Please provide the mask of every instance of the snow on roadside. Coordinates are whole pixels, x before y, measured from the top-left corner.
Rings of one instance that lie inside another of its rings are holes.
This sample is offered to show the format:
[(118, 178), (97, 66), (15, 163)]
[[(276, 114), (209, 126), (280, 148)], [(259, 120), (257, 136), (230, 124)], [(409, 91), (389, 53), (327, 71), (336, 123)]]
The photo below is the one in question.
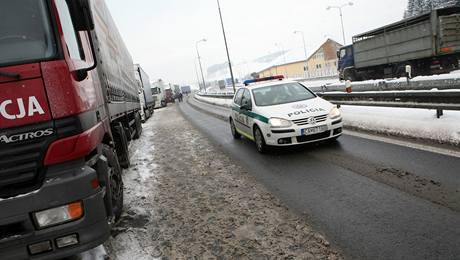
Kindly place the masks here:
[(436, 118), (436, 111), (424, 109), (398, 108), (375, 107), (353, 106), (342, 106), (343, 117), (345, 126), (362, 130), (376, 132), (383, 134), (395, 135), (415, 138), (426, 139), (441, 143), (447, 143), (456, 145), (460, 145), (460, 111), (444, 111), (444, 115), (440, 119)]
[(220, 98), (208, 97), (197, 95), (195, 95), (195, 98), (198, 100), (208, 103), (216, 105), (230, 108), (233, 100), (230, 98)]

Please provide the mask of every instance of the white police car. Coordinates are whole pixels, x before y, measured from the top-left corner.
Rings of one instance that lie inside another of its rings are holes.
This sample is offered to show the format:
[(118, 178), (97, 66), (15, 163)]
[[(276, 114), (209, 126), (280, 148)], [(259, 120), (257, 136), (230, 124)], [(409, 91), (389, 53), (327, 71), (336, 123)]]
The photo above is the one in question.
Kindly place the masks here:
[(268, 146), (289, 146), (337, 138), (342, 134), (343, 125), (340, 111), (338, 107), (319, 97), (301, 83), (285, 80), (283, 76), (276, 76), (259, 79), (244, 81), (245, 87), (240, 88), (234, 96), (232, 107), (232, 112), (229, 119), (232, 134), (236, 140), (242, 136), (254, 141), (259, 152), (263, 153), (267, 151)]

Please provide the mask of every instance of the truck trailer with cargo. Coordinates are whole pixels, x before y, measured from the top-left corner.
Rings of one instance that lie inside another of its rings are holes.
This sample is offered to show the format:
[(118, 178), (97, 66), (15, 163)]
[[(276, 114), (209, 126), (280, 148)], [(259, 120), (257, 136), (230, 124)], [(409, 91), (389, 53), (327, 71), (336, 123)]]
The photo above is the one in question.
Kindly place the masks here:
[(353, 44), (341, 48), (338, 53), (339, 58), (338, 67), (340, 79), (352, 81), (398, 77), (411, 74), (411, 76), (430, 75), (444, 73), (459, 69), (460, 61), (460, 7), (450, 7), (434, 10), (430, 12), (400, 21), (353, 37)]
[(143, 121), (147, 120), (153, 115), (155, 106), (155, 102), (154, 97), (152, 94), (152, 88), (149, 77), (139, 64), (135, 64), (134, 67), (135, 74), (137, 83), (138, 83), (139, 87), (141, 103), (141, 107), (143, 108), (141, 111)]
[(130, 166), (128, 146), (129, 140), (138, 138), (142, 130), (139, 99), (133, 68), (132, 59), (103, 0), (22, 0), (0, 2), (0, 122), (0, 259), (59, 259), (93, 248), (101, 244), (109, 237), (111, 225), (120, 217), (123, 205), (122, 167)]

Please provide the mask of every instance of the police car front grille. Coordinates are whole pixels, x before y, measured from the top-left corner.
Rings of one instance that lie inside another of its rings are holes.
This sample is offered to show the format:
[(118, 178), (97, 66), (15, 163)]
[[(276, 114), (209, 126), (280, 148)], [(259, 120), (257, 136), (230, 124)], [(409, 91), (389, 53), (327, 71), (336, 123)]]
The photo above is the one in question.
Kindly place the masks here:
[[(292, 120), (295, 124), (299, 126), (308, 125), (311, 119), (310, 118), (312, 117), (307, 117), (309, 118), (305, 118), (296, 120)], [(317, 125), (318, 122), (319, 123), (325, 122), (327, 119), (328, 115), (320, 115), (322, 116), (317, 116), (313, 117), (315, 120)]]

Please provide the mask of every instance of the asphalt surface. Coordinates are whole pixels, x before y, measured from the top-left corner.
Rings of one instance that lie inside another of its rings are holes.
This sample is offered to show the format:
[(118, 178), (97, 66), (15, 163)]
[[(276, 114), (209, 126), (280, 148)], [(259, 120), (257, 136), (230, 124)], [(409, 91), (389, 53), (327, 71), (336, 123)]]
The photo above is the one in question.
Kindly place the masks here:
[(299, 213), (308, 216), (314, 226), (325, 234), (335, 247), (340, 248), (348, 259), (460, 259), (460, 158), (448, 156), (348, 135), (341, 136), (338, 142), (330, 144), (311, 145), (295, 149), (276, 151), (267, 155), (258, 154), (253, 143), (245, 139), (234, 140), (230, 133), (228, 123), (185, 103), (179, 105), (184, 115), (196, 127), (204, 133), (224, 152), (233, 157), (273, 193), (291, 208)]

